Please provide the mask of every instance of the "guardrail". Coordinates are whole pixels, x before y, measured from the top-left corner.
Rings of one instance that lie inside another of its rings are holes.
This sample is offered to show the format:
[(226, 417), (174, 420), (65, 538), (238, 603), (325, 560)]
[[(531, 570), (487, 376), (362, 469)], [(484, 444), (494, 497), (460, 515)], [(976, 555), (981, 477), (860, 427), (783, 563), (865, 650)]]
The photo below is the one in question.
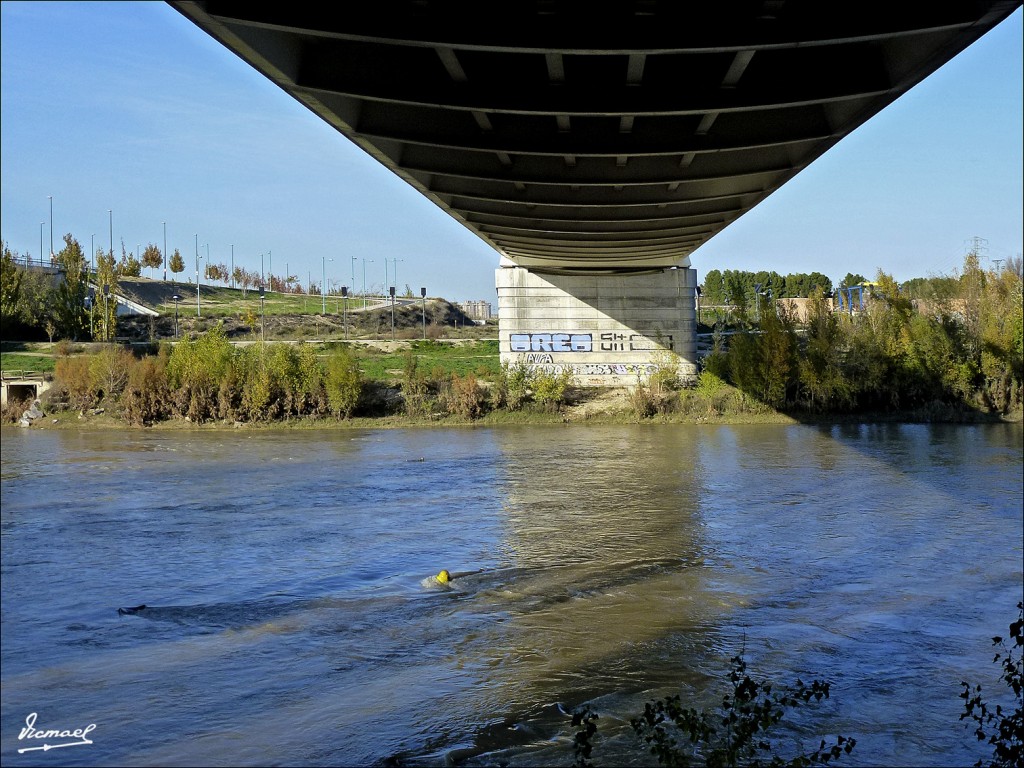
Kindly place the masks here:
[(17, 379), (20, 380), (37, 380), (42, 381), (46, 379), (48, 373), (21, 369), (12, 369), (10, 370), (0, 370), (0, 379), (9, 380)]
[(30, 254), (24, 256), (12, 254), (14, 263), (17, 265), (33, 268), (44, 268), (48, 270), (61, 271), (54, 257), (47, 260), (39, 258), (34, 259)]

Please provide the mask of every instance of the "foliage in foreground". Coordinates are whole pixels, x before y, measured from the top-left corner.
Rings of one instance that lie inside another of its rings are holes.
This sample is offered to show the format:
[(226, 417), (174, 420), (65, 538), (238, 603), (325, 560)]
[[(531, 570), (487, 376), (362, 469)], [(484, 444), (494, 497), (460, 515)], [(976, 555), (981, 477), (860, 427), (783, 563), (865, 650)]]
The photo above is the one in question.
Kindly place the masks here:
[[(856, 739), (840, 736), (832, 744), (823, 739), (816, 750), (786, 759), (779, 755), (777, 742), (773, 743), (771, 732), (789, 710), (829, 697), (830, 683), (815, 681), (808, 685), (799, 680), (790, 688), (774, 687), (770, 682), (752, 680), (742, 656), (735, 656), (729, 675), (730, 691), (724, 695), (721, 705), (711, 711), (684, 707), (679, 696), (671, 696), (646, 704), (643, 713), (630, 721), (635, 734), (663, 766), (705, 765), (714, 768), (730, 766), (804, 766), (827, 763), (851, 752), (856, 744)], [(573, 715), (572, 724), (581, 728), (574, 737), (576, 767), (593, 766), (588, 761), (593, 753), (593, 740), (597, 733), (596, 714), (585, 707)]]
[[(160, 345), (157, 353), (137, 357), (121, 346), (107, 345), (95, 354), (70, 354), (71, 344), (58, 350), (53, 387), (45, 396), (48, 409), (66, 407), (82, 412), (101, 407), (132, 425), (149, 425), (170, 419), (182, 419), (195, 423), (218, 421), (259, 423), (331, 416), (347, 419), (355, 415), (383, 415), (401, 409), (411, 417), (428, 418), (453, 416), (470, 422), (501, 406), (512, 410), (510, 402), (496, 399), (509, 389), (503, 384), (488, 389), (472, 372), (461, 374), (437, 366), (427, 375), (411, 352), (406, 356), (399, 400), (396, 394), (379, 396), (383, 387), (367, 382), (357, 359), (346, 345), (330, 345), (325, 356), (309, 344), (257, 343), (246, 346), (233, 346), (220, 325), (203, 334), (172, 345)], [(562, 406), (573, 380), (566, 374), (531, 374), (522, 380), (528, 386), (520, 392), (514, 384), (516, 410), (535, 402), (537, 409), (550, 412)]]
[[(786, 757), (770, 732), (791, 710), (829, 697), (830, 683), (814, 680), (809, 686), (798, 679), (793, 687), (783, 688), (750, 678), (743, 656), (735, 656), (728, 676), (729, 690), (718, 707), (707, 711), (684, 707), (679, 696), (671, 696), (646, 704), (642, 713), (629, 721), (639, 740), (638, 747), (648, 750), (662, 765), (719, 768), (730, 766), (805, 766), (828, 763), (852, 752), (857, 740), (839, 735), (833, 743), (822, 739), (814, 751)], [(1017, 602), (1017, 619), (1009, 624), (1010, 644), (1001, 635), (991, 638), (997, 650), (992, 661), (1001, 667), (1000, 681), (1007, 686), (1015, 706), (1007, 709), (984, 700), (981, 686), (961, 682), (964, 710), (958, 718), (975, 726), (973, 736), (992, 746), (992, 760), (978, 759), (974, 768), (1020, 768), (1024, 763), (1024, 601)], [(573, 741), (576, 768), (591, 768), (599, 716), (586, 705), (572, 715), (571, 725), (577, 728)]]
[[(985, 741), (993, 747), (993, 759), (987, 764), (992, 768), (1018, 768), (1024, 764), (1024, 601), (1017, 603), (1018, 619), (1009, 626), (1011, 645), (1009, 649), (1001, 636), (992, 637), (993, 645), (999, 649), (994, 655), (993, 662), (1000, 664), (1002, 670), (1001, 679), (1012, 692), (1016, 702), (1016, 709), (1005, 712), (1001, 705), (989, 706), (982, 696), (982, 688), (979, 684), (973, 688), (966, 682), (960, 682), (964, 690), (959, 696), (965, 701), (964, 710), (959, 720), (969, 720), (976, 724), (974, 734), (979, 741)], [(974, 766), (981, 768), (985, 763), (980, 759)]]

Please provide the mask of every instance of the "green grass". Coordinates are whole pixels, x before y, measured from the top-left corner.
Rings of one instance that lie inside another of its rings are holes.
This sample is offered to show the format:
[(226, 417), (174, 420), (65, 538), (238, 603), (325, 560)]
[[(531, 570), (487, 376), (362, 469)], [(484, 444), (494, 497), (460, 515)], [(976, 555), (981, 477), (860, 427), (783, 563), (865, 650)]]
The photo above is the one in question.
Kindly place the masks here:
[[(417, 361), (419, 369), (429, 376), (436, 370), (451, 374), (455, 373), (461, 376), (471, 373), (479, 378), (494, 379), (500, 371), (498, 344), (495, 340), (480, 341), (458, 345), (428, 341), (413, 341), (410, 351)], [(372, 349), (359, 349), (356, 353), (360, 368), (367, 379), (380, 381), (401, 380), (406, 363), (406, 351), (392, 353), (378, 352)]]
[(55, 365), (55, 358), (51, 355), (36, 355), (30, 354), (1, 352), (0, 357), (0, 369), (6, 371), (21, 370), (42, 373), (53, 373)]
[[(482, 379), (494, 380), (500, 371), (498, 342), (494, 340), (471, 341), (458, 344), (418, 340), (410, 343), (410, 351), (415, 357), (421, 371), (429, 376), (436, 371), (463, 376), (471, 373)], [(389, 353), (370, 348), (355, 347), (355, 354), (365, 378), (369, 380), (386, 382), (401, 380), (406, 362), (406, 350)], [(34, 354), (20, 350), (0, 353), (0, 366), (5, 370), (21, 370), (52, 374), (55, 366), (55, 355), (49, 344), (31, 345), (42, 350)], [(325, 345), (325, 352), (336, 345), (328, 341)], [(76, 352), (84, 352), (89, 350), (78, 348)]]
[[(415, 356), (420, 370), (428, 376), (457, 374), (463, 376), (471, 373), (481, 379), (494, 381), (500, 371), (498, 342), (494, 340), (470, 341), (459, 344), (418, 340), (410, 343), (410, 349), (391, 352), (378, 351), (374, 348), (355, 347), (354, 352), (365, 379), (369, 381), (396, 382), (402, 379), (408, 352)], [(0, 352), (0, 366), (4, 371), (21, 370), (42, 373), (53, 373), (55, 368), (55, 355), (49, 344), (31, 345), (42, 350), (35, 353), (20, 351)], [(325, 353), (337, 344), (329, 342), (324, 345)], [(81, 353), (89, 350), (79, 348), (73, 351)]]
[[(258, 316), (261, 309), (258, 289), (243, 289), (203, 284), (200, 304), (202, 315), (208, 317), (234, 317), (251, 312)], [(317, 294), (297, 294), (266, 292), (263, 301), (263, 311), (266, 316), (289, 315), (314, 315), (322, 313), (325, 303), (327, 314), (342, 314), (345, 309), (345, 300), (339, 296), (322, 297)], [(153, 308), (168, 316), (173, 316), (176, 304), (170, 297), (174, 292), (172, 283), (166, 286), (150, 286), (148, 291), (156, 294), (150, 301)], [(196, 310), (195, 285), (178, 285), (178, 293), (182, 297), (178, 304), (178, 313), (187, 314)], [(363, 300), (359, 297), (348, 297), (348, 310), (352, 312), (363, 307)], [(371, 308), (380, 302), (368, 297), (368, 303)]]

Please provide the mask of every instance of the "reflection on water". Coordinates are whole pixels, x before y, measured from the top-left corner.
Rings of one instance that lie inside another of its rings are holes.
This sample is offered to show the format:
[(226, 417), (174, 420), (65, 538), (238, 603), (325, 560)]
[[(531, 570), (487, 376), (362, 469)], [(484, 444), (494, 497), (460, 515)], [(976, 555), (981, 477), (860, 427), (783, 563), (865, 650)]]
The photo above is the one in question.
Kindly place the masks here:
[[(728, 658), (742, 650), (758, 677), (832, 679), (834, 698), (805, 727), (859, 738), (849, 763), (964, 764), (983, 756), (957, 721), (959, 680), (994, 680), (988, 638), (1005, 628), (1021, 592), (1021, 426), (844, 425), (835, 427), (563, 427), (375, 432), (123, 433), (4, 431), (2, 444), (3, 648), (2, 751), (4, 763), (17, 764), (18, 732), (32, 711), (48, 729), (96, 723), (92, 745), (49, 752), (46, 764), (465, 764), (567, 765), (573, 760), (567, 711), (588, 702), (599, 711), (605, 763), (628, 759), (629, 720), (650, 698), (680, 691), (697, 705), (719, 700)], [(449, 590), (424, 589), (420, 580), (444, 567), (462, 573)], [(117, 608), (147, 606), (127, 616)]]

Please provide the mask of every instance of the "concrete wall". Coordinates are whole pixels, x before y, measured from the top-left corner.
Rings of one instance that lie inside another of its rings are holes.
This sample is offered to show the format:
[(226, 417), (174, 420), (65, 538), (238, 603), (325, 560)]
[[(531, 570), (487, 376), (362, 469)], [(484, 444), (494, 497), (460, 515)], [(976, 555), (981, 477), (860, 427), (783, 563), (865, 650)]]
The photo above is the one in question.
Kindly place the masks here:
[(19, 402), (29, 398), (33, 400), (38, 398), (52, 386), (51, 382), (40, 379), (19, 378), (9, 379), (0, 379), (0, 406), (6, 406), (9, 401)]
[(520, 362), (537, 369), (557, 373), (569, 368), (579, 384), (593, 386), (635, 386), (640, 378), (648, 377), (661, 361), (676, 360), (681, 377), (696, 375), (695, 292), (697, 285), (696, 271), (690, 268), (667, 269), (656, 273), (629, 275), (539, 275), (521, 267), (503, 267), (496, 270), (501, 362)]

